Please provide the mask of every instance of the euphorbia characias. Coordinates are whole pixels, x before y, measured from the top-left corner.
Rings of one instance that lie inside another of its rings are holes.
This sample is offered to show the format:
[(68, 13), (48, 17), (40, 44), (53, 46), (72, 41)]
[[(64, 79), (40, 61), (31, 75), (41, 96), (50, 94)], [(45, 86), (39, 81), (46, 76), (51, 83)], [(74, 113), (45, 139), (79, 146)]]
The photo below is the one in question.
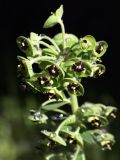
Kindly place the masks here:
[[(39, 142), (40, 158), (42, 160), (54, 160), (58, 159), (67, 160), (85, 160), (84, 144), (89, 143), (91, 144), (96, 143), (101, 146), (102, 150), (110, 150), (113, 144), (115, 143), (114, 136), (105, 129), (109, 122), (109, 116), (114, 118), (117, 110), (116, 107), (111, 106), (107, 106), (100, 103), (94, 104), (95, 103), (86, 102), (80, 106), (78, 103), (78, 97), (83, 96), (84, 94), (84, 88), (82, 84), (82, 80), (88, 77), (97, 78), (105, 72), (105, 66), (100, 62), (102, 62), (101, 58), (105, 53), (108, 47), (107, 42), (103, 41), (97, 41), (93, 36), (89, 35), (80, 38), (70, 33), (66, 33), (62, 18), (63, 14), (63, 4), (45, 21), (43, 28), (49, 28), (59, 24), (61, 28), (61, 33), (57, 34), (52, 38), (44, 34), (39, 35), (35, 33), (31, 32), (29, 39), (23, 36), (17, 37), (17, 43), (20, 50), (25, 53), (24, 56), (17, 56), (19, 62), (18, 69), (18, 76), (25, 85), (32, 91), (39, 92), (47, 96), (48, 100), (41, 104), (39, 109), (36, 106), (36, 110), (30, 110), (30, 113), (28, 117), (30, 120), (39, 125), (40, 132), (39, 133), (41, 138)], [(37, 66), (37, 71), (34, 70)]]

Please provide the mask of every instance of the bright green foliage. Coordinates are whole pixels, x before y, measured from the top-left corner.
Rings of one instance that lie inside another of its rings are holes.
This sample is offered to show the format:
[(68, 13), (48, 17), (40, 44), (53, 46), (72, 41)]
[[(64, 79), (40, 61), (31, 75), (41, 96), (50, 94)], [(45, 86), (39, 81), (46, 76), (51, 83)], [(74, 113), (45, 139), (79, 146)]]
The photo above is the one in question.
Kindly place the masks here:
[[(89, 77), (95, 78), (101, 76), (105, 71), (105, 66), (101, 62), (101, 58), (105, 53), (107, 49), (108, 45), (105, 41), (97, 41), (93, 36), (89, 35), (80, 38), (72, 34), (65, 33), (64, 25), (62, 20), (63, 10), (62, 4), (46, 21), (44, 24), (44, 28), (48, 28), (52, 27), (58, 23), (61, 27), (61, 33), (56, 34), (52, 39), (46, 35), (39, 35), (35, 33), (30, 33), (30, 37), (28, 38), (21, 36), (17, 38), (17, 44), (21, 51), (25, 53), (25, 57), (18, 56), (19, 65), (18, 66), (18, 76), (26, 85), (28, 89), (35, 92), (39, 92), (43, 94), (47, 97), (47, 101), (41, 104), (40, 107), (35, 110), (30, 111), (29, 119), (35, 123), (39, 125), (41, 140), (39, 144), (40, 151), (41, 157), (47, 160), (62, 159), (67, 160), (85, 160), (84, 147), (84, 143), (86, 142), (91, 144), (96, 143), (101, 146), (102, 150), (110, 149), (115, 141), (114, 136), (102, 128), (105, 127), (109, 124), (109, 117), (115, 117), (116, 108), (111, 106), (106, 106), (102, 104), (85, 103), (79, 107), (77, 100), (77, 96), (84, 96), (84, 88), (82, 84), (82, 79)], [(65, 108), (66, 105), (71, 107), (71, 110)], [(64, 109), (61, 107), (64, 106)], [(44, 147), (45, 151), (43, 152)], [(47, 44), (46, 39), (48, 42)]]

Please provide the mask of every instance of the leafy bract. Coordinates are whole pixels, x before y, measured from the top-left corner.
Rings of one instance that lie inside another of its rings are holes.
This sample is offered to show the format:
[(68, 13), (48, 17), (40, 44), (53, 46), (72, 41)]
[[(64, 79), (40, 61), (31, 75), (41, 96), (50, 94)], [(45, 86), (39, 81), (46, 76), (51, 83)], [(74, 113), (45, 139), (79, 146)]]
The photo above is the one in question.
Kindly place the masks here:
[(56, 142), (64, 146), (66, 146), (66, 143), (62, 137), (61, 137), (57, 134), (53, 132), (50, 132), (46, 130), (42, 130), (44, 131), (41, 131), (41, 133), (47, 136), (47, 137), (55, 142)]
[(49, 17), (48, 18), (45, 22), (43, 28), (48, 28), (52, 27), (58, 23), (59, 23), (60, 19), (61, 20), (63, 13), (63, 5), (61, 5), (56, 11), (55, 13), (51, 13), (53, 14)]

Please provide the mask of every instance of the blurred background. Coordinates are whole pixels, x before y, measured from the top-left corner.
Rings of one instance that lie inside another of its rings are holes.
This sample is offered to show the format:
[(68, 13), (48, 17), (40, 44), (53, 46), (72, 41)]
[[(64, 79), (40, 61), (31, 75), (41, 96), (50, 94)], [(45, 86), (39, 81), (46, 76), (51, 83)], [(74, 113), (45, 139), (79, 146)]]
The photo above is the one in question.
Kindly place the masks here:
[(89, 160), (119, 160), (120, 158), (120, 119), (119, 115), (120, 97), (119, 93), (120, 89), (120, 82), (119, 51), (119, 46), (120, 48), (119, 39), (120, 28), (119, 25), (120, 15), (119, 6), (116, 2), (98, 1), (86, 1), (76, 0), (72, 1), (58, 0), (53, 0), (25, 1), (19, 0), (15, 1), (13, 0), (9, 1), (5, 0), (0, 2), (0, 41), (1, 39), (0, 48), (0, 70), (1, 68), (0, 77), (0, 160), (38, 160), (40, 156), (38, 151), (34, 148), (38, 138), (38, 133), (35, 128), (36, 127), (30, 125), (27, 119), (28, 110), (39, 106), (41, 97), (38, 95), (34, 95), (25, 91), (21, 90), (20, 84), (18, 82), (16, 77), (16, 73), (17, 63), (16, 56), (21, 54), (16, 44), (16, 38), (21, 35), (28, 37), (30, 32), (34, 32), (39, 34), (43, 33), (47, 34), (52, 37), (55, 34), (60, 31), (60, 27), (56, 26), (47, 30), (42, 28), (44, 22), (50, 14), (50, 12), (55, 11), (62, 3), (64, 6), (64, 10), (65, 12), (63, 18), (67, 33), (72, 33), (80, 37), (84, 36), (88, 34), (93, 35), (97, 41), (104, 40), (108, 42), (109, 46), (107, 53), (103, 57), (103, 63), (107, 69), (105, 74), (100, 77), (96, 79), (89, 79), (84, 80), (85, 93), (84, 98), (80, 99), (80, 103), (87, 101), (94, 102), (100, 102), (109, 105), (118, 106), (118, 111), (117, 118), (110, 124), (109, 131), (115, 135), (116, 139), (116, 143), (111, 151), (102, 152), (99, 147), (93, 146), (94, 147), (88, 146), (86, 153)]

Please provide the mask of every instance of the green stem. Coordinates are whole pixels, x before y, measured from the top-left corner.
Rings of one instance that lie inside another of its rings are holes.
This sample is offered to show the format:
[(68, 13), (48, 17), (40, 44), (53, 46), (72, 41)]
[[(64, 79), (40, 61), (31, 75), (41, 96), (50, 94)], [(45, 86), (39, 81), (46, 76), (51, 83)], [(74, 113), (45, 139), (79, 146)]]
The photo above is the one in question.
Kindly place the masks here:
[(57, 112), (62, 114), (67, 115), (68, 113), (60, 109), (54, 109), (53, 112)]
[(54, 46), (59, 53), (60, 51), (60, 50), (58, 46), (55, 42), (55, 41), (51, 39), (51, 38), (47, 36), (44, 36), (40, 38), (42, 39), (40, 40), (45, 39), (51, 42)]
[(77, 145), (75, 154), (73, 156), (72, 160), (77, 160), (79, 152), (80, 152), (80, 147), (81, 146)]
[(36, 62), (48, 60), (54, 60), (52, 61), (56, 60), (56, 57), (44, 56), (40, 56), (35, 58), (31, 60), (30, 59), (31, 64)]
[(76, 150), (72, 158), (72, 160), (77, 160), (78, 158), (79, 155), (79, 160), (86, 160), (85, 154), (83, 150), (81, 150), (81, 146), (79, 145), (77, 145), (76, 148)]
[(48, 105), (49, 103), (56, 102), (56, 99), (50, 99), (52, 100), (48, 100), (42, 103), (41, 105), (42, 107)]
[(65, 40), (65, 28), (62, 20), (60, 19), (59, 23), (61, 27), (62, 32), (63, 44), (63, 51), (66, 47)]
[(74, 94), (70, 94), (71, 103), (71, 107), (73, 115), (75, 112), (76, 114), (76, 112), (78, 108), (78, 103), (77, 96)]
[(54, 158), (54, 154), (50, 154), (49, 156), (48, 154), (45, 158), (46, 160), (50, 160), (53, 156)]
[(80, 156), (80, 160), (86, 160), (85, 153), (82, 151), (81, 150)]
[(41, 41), (38, 43), (52, 50), (55, 55), (56, 55), (60, 54), (48, 44), (42, 41)]

